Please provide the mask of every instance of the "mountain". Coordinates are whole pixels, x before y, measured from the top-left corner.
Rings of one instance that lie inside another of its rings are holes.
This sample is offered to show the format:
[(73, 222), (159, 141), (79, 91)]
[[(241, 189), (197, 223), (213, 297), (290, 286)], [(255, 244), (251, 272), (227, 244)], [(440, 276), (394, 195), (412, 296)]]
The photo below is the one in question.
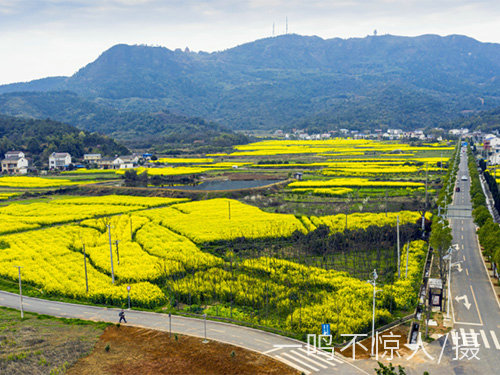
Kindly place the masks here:
[(217, 124), (206, 121), (200, 118), (191, 118), (173, 114), (168, 111), (157, 111), (153, 113), (142, 113), (127, 111), (120, 111), (105, 105), (83, 98), (72, 92), (66, 91), (49, 91), (47, 92), (17, 92), (0, 95), (0, 112), (11, 116), (15, 116), (44, 119), (49, 118), (74, 125), (81, 129), (108, 134), (128, 145), (135, 148), (151, 148), (155, 145), (158, 150), (172, 143), (178, 146), (195, 143), (199, 145), (208, 144), (218, 146), (228, 146), (238, 143), (244, 143), (248, 140), (245, 136), (237, 134)]
[(466, 128), (480, 130), (486, 132), (500, 131), (500, 106), (491, 110), (482, 112), (462, 118), (456, 119), (450, 122), (448, 126), (450, 128)]
[(104, 156), (113, 156), (116, 154), (127, 154), (130, 152), (127, 148), (110, 138), (97, 133), (84, 132), (70, 125), (50, 120), (39, 120), (5, 116), (0, 116), (0, 156), (1, 160), (7, 151), (14, 150), (19, 150), (28, 152), (33, 158), (36, 166), (41, 160), (47, 160), (49, 155), (53, 152), (68, 152), (74, 157), (80, 158), (85, 153), (100, 153)]
[(247, 43), (224, 51), (211, 53), (175, 50), (159, 47), (117, 45), (104, 52), (100, 57), (70, 77), (58, 77), (27, 83), (0, 86), (0, 93), (20, 91), (70, 91), (87, 101), (119, 112), (136, 113), (168, 111), (186, 116), (202, 117), (234, 129), (313, 127), (324, 129), (343, 127), (365, 128), (395, 126), (406, 128), (434, 126), (458, 117), (461, 113), (487, 110), (500, 106), (500, 44), (483, 43), (461, 35), (405, 37), (388, 35), (346, 39), (327, 39), (289, 34)]

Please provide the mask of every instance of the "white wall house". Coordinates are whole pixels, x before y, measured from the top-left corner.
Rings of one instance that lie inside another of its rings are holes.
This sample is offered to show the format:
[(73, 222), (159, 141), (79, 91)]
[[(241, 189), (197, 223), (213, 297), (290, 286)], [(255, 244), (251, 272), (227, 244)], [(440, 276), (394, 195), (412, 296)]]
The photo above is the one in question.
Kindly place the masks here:
[(136, 167), (138, 163), (139, 159), (139, 157), (134, 155), (130, 155), (128, 156), (121, 156), (114, 159), (113, 164), (115, 169), (128, 169)]
[(97, 161), (101, 160), (102, 156), (101, 154), (84, 154), (84, 161), (93, 162), (97, 162)]
[(16, 174), (26, 174), (28, 170), (29, 164), (29, 160), (26, 158), (24, 153), (20, 151), (10, 151), (5, 154), (5, 159), (1, 163), (1, 168), (3, 173)]
[(500, 137), (498, 137), (492, 134), (489, 134), (484, 137), (484, 141), (483, 141), (487, 146), (488, 150), (491, 154), (489, 157), (489, 163), (495, 165), (496, 165), (500, 164)]
[(64, 169), (68, 167), (71, 164), (72, 160), (71, 155), (68, 153), (59, 153), (53, 152), (49, 157), (49, 169)]

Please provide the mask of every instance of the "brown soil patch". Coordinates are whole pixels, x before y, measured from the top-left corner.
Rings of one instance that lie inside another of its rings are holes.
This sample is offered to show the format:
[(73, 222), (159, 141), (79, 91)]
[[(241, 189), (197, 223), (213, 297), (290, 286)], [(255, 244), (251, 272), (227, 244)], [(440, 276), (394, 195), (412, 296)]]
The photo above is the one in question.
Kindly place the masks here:
[[(285, 375), (289, 374), (298, 375), (297, 371), (269, 357), (237, 347), (213, 341), (204, 344), (202, 339), (189, 336), (177, 335), (177, 341), (174, 334), (170, 339), (168, 333), (140, 328), (124, 326), (111, 326), (106, 329), (96, 345), (93, 352), (87, 357), (80, 359), (66, 374), (71, 375), (93, 375), (97, 374), (122, 375), (131, 375), (135, 374), (148, 375), (170, 374), (174, 375), (221, 374), (268, 374)], [(105, 350), (109, 344), (109, 351)]]

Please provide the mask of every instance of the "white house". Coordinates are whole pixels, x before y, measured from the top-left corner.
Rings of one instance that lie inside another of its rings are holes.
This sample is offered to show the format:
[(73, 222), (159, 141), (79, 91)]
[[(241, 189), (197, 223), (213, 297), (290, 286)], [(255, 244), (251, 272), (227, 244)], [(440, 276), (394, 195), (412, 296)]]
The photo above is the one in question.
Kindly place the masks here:
[(49, 169), (64, 169), (68, 167), (71, 163), (72, 159), (70, 154), (65, 152), (63, 153), (59, 153), (53, 152), (49, 157)]
[(26, 174), (28, 170), (29, 164), (29, 160), (26, 158), (24, 153), (20, 151), (10, 151), (5, 154), (5, 159), (1, 161), (1, 166), (2, 172), (6, 173), (15, 174)]
[(128, 169), (136, 167), (138, 165), (139, 157), (135, 155), (129, 155), (127, 156), (122, 156), (115, 158), (113, 162), (114, 168), (115, 169)]
[(469, 133), (469, 129), (465, 128), (460, 128), (462, 129), (450, 129), (449, 132), (450, 135), (465, 135)]
[(84, 161), (92, 162), (96, 163), (97, 161), (101, 160), (102, 156), (101, 154), (84, 154)]
[(490, 164), (496, 165), (500, 164), (500, 137), (498, 137), (492, 134), (489, 134), (484, 137), (483, 143), (485, 148), (492, 154), (489, 156), (489, 160)]

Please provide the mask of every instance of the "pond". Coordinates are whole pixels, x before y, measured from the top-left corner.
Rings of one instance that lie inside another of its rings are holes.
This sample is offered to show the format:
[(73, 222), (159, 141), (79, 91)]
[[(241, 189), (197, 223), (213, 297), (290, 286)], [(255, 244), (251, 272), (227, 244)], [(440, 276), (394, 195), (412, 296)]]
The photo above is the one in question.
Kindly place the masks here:
[(281, 180), (215, 180), (211, 181), (206, 181), (202, 183), (195, 186), (176, 186), (172, 189), (189, 190), (209, 191), (224, 190), (236, 190), (260, 187), (280, 182)]

